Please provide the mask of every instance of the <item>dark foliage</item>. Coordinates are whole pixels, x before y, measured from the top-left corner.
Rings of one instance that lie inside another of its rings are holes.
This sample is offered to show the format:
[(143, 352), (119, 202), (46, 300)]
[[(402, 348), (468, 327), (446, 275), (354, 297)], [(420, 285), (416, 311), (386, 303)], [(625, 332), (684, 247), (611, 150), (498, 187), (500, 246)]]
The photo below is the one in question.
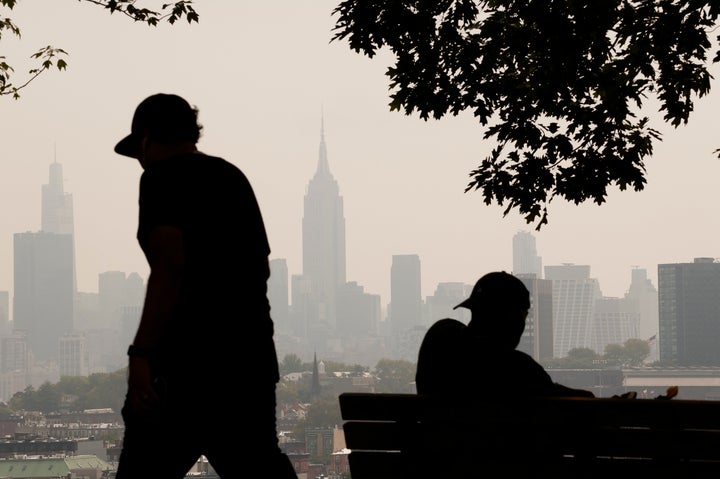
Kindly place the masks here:
[[(645, 112), (648, 100), (658, 100), (664, 121), (676, 127), (687, 122), (696, 100), (710, 92), (711, 76), (708, 72), (711, 34), (720, 14), (720, 3), (715, 0), (497, 0), (344, 0), (332, 11), (336, 18), (333, 40), (346, 40), (352, 50), (373, 57), (381, 49), (388, 48), (396, 58), (387, 71), (392, 109), (427, 119), (470, 111), (484, 128), (484, 139), (493, 139), (494, 149), (471, 174), (466, 190), (481, 190), (485, 203), (505, 206), (504, 215), (515, 209), (539, 230), (548, 221), (548, 206), (556, 196), (578, 204), (587, 200), (604, 204), (610, 186), (641, 191), (645, 184), (645, 161), (652, 155), (654, 142), (662, 139)], [(712, 62), (720, 61), (720, 52), (716, 52)]]

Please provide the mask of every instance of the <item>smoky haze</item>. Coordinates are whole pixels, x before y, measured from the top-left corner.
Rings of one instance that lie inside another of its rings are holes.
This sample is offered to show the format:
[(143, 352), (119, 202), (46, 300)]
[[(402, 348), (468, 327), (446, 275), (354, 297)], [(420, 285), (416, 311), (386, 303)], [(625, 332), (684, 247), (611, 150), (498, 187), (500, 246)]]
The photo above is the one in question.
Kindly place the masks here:
[[(429, 122), (389, 111), (388, 85), (384, 73), (388, 57), (370, 60), (351, 51), (345, 43), (330, 42), (334, 1), (210, 2), (198, 5), (200, 24), (149, 27), (80, 2), (20, 2), (9, 16), (22, 28), (23, 39), (3, 38), (3, 52), (20, 77), (30, 66), (25, 60), (39, 47), (51, 44), (69, 51), (67, 72), (45, 74), (26, 88), (18, 101), (3, 97), (0, 125), (3, 160), (0, 164), (0, 203), (4, 205), (0, 229), (0, 290), (13, 291), (13, 234), (41, 229), (41, 185), (48, 183), (48, 166), (55, 161), (63, 164), (64, 190), (73, 194), (77, 285), (79, 291), (98, 291), (98, 274), (108, 271), (136, 272), (146, 279), (148, 270), (135, 238), (139, 165), (112, 152), (114, 143), (129, 131), (132, 113), (139, 100), (158, 91), (178, 93), (199, 107), (204, 133), (198, 146), (205, 152), (222, 156), (242, 168), (253, 184), (265, 219), (274, 258), (286, 258), (290, 275), (302, 272), (303, 196), (317, 165), (322, 119), (329, 165), (344, 200), (348, 281), (355, 281), (369, 293), (381, 295), (383, 308), (390, 299), (390, 271), (393, 254), (417, 254), (421, 262), (423, 298), (433, 293), (438, 283), (453, 281), (471, 284), (485, 271), (512, 268), (512, 237), (517, 231), (534, 229), (514, 213), (503, 219), (501, 207), (484, 205), (480, 193), (463, 193), (470, 172), (490, 150), (475, 119), (468, 114)], [(587, 264), (605, 296), (622, 296), (629, 286), (632, 266), (644, 267), (655, 285), (658, 263), (691, 262), (694, 257), (719, 257), (717, 242), (720, 225), (717, 181), (720, 165), (711, 152), (720, 146), (716, 129), (720, 101), (716, 92), (698, 102), (688, 125), (676, 130), (663, 124), (660, 113), (652, 119), (665, 136), (646, 165), (648, 184), (643, 192), (611, 192), (606, 205), (552, 203), (548, 225), (534, 235), (544, 264)]]

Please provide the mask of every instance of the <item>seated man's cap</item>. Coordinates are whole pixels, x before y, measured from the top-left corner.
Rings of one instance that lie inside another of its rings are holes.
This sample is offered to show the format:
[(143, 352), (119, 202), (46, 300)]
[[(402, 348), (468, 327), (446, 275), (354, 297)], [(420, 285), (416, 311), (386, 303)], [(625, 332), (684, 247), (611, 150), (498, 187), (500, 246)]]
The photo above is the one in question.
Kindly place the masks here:
[(490, 305), (516, 307), (523, 309), (530, 309), (530, 294), (524, 283), (518, 278), (504, 271), (487, 273), (479, 279), (474, 286), (470, 296), (452, 309), (463, 307), (472, 310), (477, 309), (481, 309)]
[(199, 130), (197, 123), (197, 112), (186, 100), (175, 94), (158, 93), (148, 97), (137, 106), (131, 123), (131, 133), (117, 143), (114, 150), (118, 154), (138, 159), (140, 151), (140, 145), (143, 135), (146, 130), (152, 131), (155, 137), (161, 139), (177, 138), (190, 139), (197, 139)]

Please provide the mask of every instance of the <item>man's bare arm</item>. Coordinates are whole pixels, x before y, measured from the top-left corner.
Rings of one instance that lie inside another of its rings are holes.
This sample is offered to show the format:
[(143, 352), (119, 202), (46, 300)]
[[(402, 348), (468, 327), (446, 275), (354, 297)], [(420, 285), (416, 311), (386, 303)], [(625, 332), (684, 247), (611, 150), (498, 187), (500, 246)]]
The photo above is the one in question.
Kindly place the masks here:
[(171, 226), (159, 226), (152, 230), (149, 237), (149, 250), (150, 272), (141, 319), (134, 341), (134, 345), (141, 349), (151, 353), (157, 345), (159, 338), (163, 336), (167, 325), (168, 318), (179, 297), (183, 276), (185, 264), (184, 244), (181, 230)]

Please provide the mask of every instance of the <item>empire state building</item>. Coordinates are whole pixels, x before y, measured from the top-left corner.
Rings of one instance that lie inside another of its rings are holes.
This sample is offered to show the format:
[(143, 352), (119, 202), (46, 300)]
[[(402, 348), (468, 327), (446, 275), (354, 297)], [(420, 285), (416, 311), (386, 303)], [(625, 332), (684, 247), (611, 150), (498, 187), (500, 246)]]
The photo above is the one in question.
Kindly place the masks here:
[(321, 135), (319, 149), (319, 157), (316, 172), (308, 184), (304, 201), (304, 214), (302, 223), (303, 241), (303, 275), (309, 282), (310, 296), (317, 306), (317, 317), (309, 320), (316, 323), (314, 327), (325, 327), (332, 331), (337, 327), (336, 305), (338, 288), (346, 283), (345, 220), (343, 210), (343, 199), (339, 193), (338, 183), (330, 172), (324, 134), (324, 126), (321, 122)]

